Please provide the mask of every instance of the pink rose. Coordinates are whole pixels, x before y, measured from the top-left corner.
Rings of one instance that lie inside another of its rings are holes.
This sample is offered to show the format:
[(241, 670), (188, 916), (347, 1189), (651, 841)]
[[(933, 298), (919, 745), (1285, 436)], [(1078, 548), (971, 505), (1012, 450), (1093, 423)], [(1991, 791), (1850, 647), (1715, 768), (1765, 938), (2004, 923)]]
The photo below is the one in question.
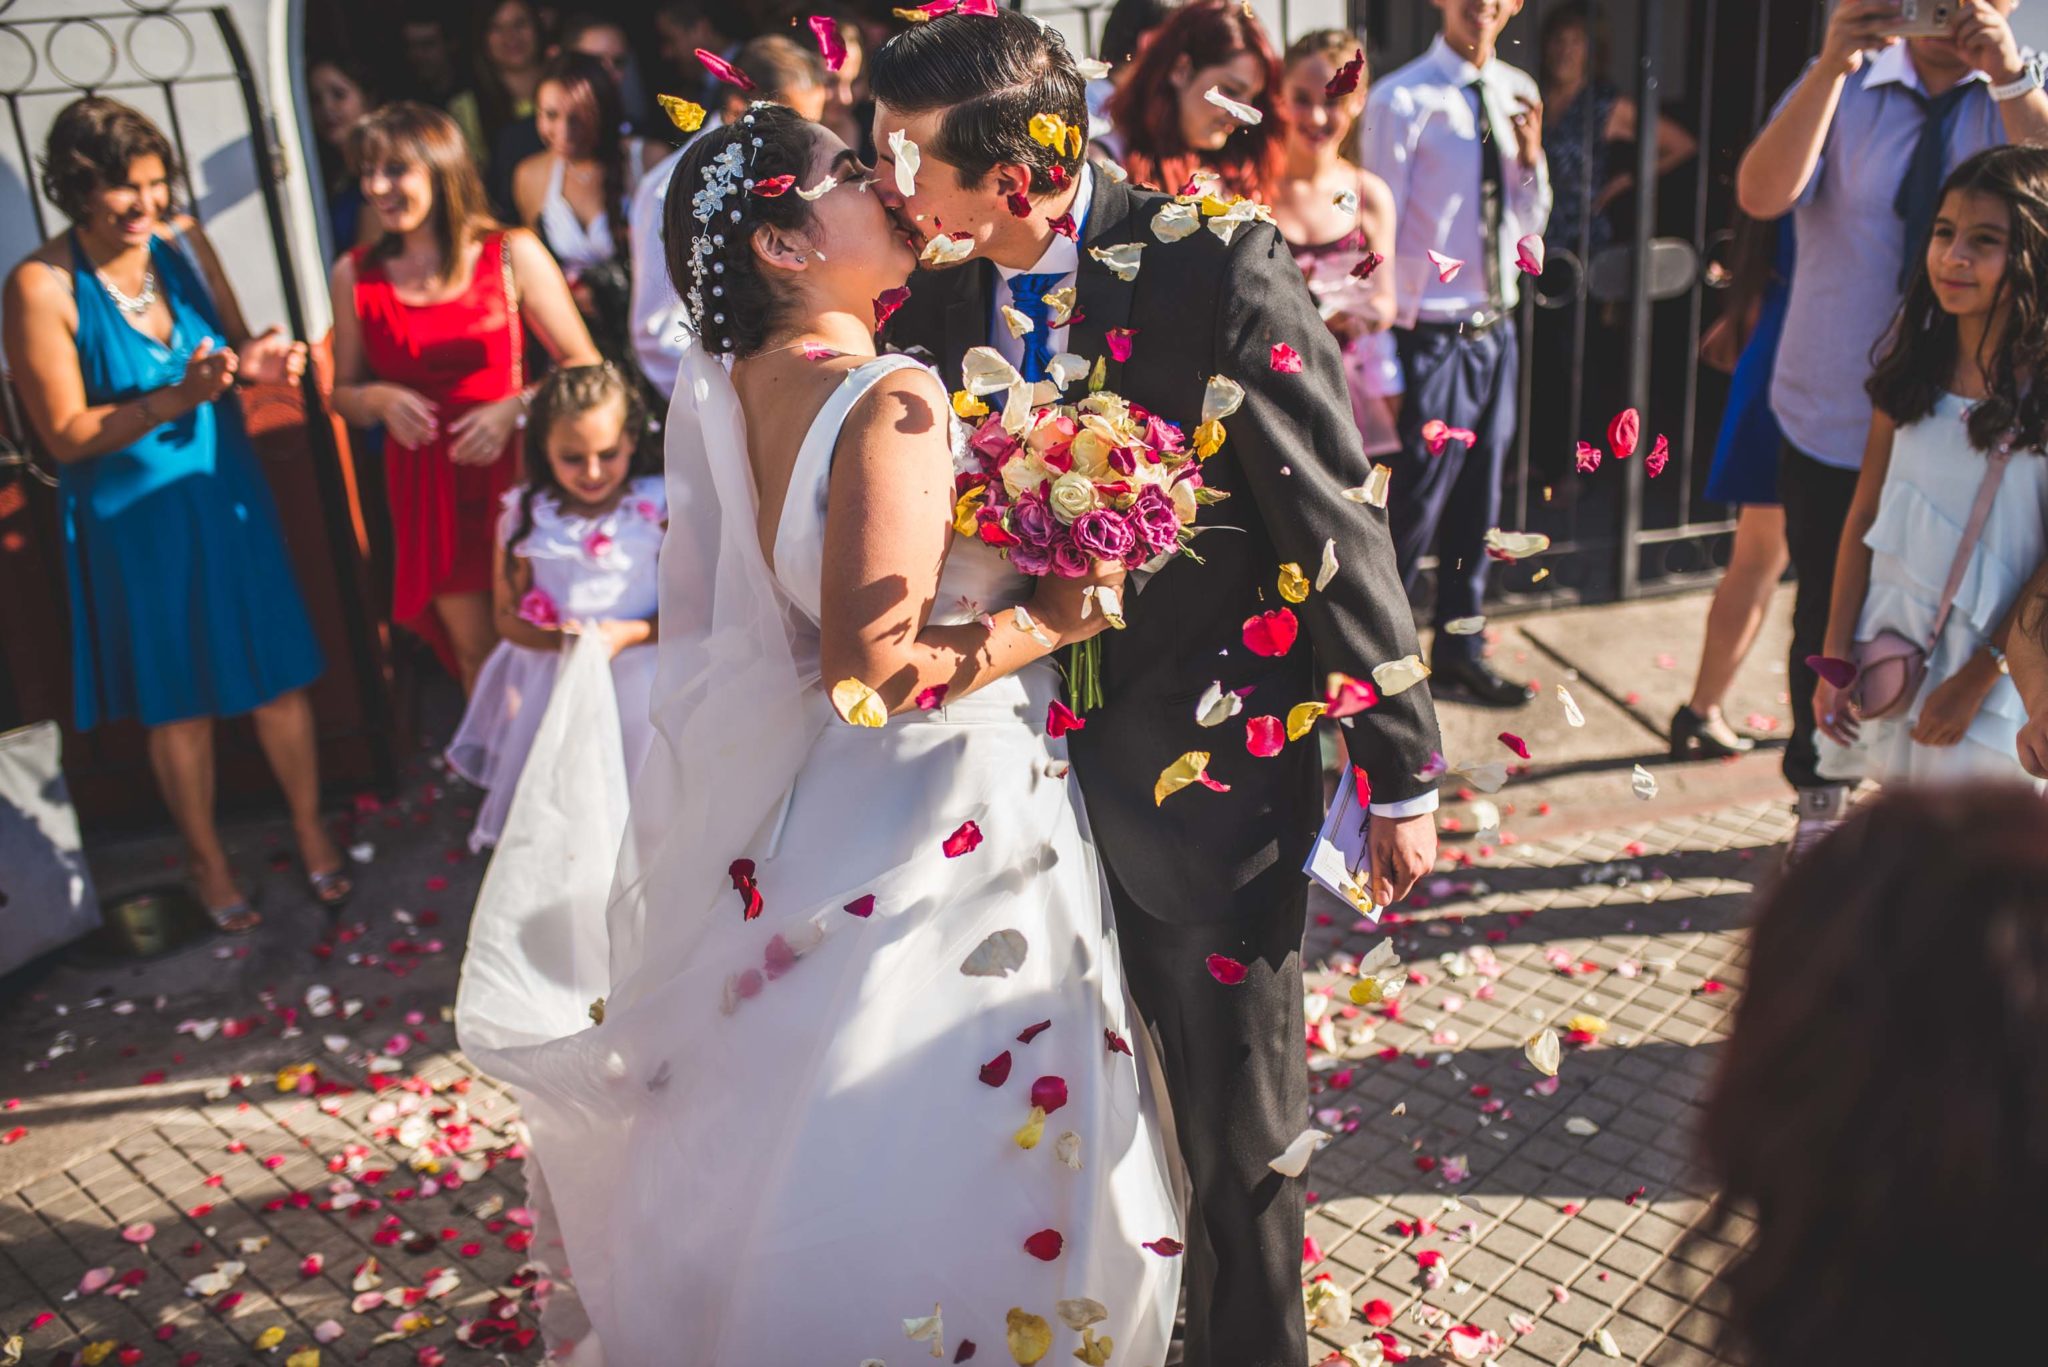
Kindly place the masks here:
[(1132, 552), (1138, 541), (1137, 534), (1122, 515), (1104, 510), (1096, 510), (1084, 514), (1073, 523), (1073, 539), (1077, 547), (1097, 560), (1122, 561)]
[(1042, 549), (1049, 548), (1058, 531), (1057, 525), (1042, 497), (1035, 494), (1028, 493), (1018, 496), (1009, 509), (1008, 527), (1023, 544)]
[(1051, 548), (1051, 567), (1054, 573), (1067, 578), (1080, 578), (1088, 574), (1091, 568), (1088, 555), (1077, 546), (1070, 537), (1061, 537)]
[(1141, 489), (1129, 512), (1129, 520), (1138, 540), (1155, 556), (1176, 549), (1179, 543), (1180, 521), (1170, 496), (1157, 486), (1148, 485)]
[(1010, 564), (1020, 573), (1030, 577), (1043, 577), (1051, 573), (1053, 566), (1051, 546), (1023, 543), (1011, 548), (1009, 552)]
[(560, 626), (559, 609), (551, 596), (537, 586), (529, 590), (520, 600), (516, 614), (520, 619), (543, 629), (554, 629)]
[(582, 543), (582, 550), (586, 557), (594, 562), (603, 563), (616, 545), (615, 539), (601, 527), (592, 530)]

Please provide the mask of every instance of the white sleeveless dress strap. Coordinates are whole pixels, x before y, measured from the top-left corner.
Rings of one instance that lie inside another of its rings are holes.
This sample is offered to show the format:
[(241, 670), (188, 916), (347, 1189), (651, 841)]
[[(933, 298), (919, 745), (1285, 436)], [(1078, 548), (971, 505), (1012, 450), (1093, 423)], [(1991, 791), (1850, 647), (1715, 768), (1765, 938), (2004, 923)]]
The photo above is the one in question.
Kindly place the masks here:
[(786, 594), (814, 625), (821, 619), (822, 559), (830, 470), (840, 431), (850, 410), (885, 376), (906, 369), (930, 370), (928, 366), (908, 355), (892, 354), (879, 357), (849, 369), (811, 421), (793, 465), (775, 535), (771, 567)]
[(608, 214), (602, 212), (588, 225), (584, 224), (564, 194), (566, 164), (561, 157), (552, 157), (547, 187), (539, 214), (539, 225), (545, 240), (564, 269), (576, 271), (588, 269), (610, 259), (615, 251)]

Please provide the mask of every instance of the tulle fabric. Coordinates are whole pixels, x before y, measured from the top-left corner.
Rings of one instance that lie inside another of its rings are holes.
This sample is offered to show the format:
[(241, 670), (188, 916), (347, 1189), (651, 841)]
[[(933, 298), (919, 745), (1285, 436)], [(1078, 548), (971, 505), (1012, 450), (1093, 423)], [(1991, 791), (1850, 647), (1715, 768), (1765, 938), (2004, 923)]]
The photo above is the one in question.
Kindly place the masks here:
[[(794, 608), (760, 550), (740, 407), (722, 365), (693, 348), (685, 357), (668, 424), (669, 535), (663, 547), (654, 747), (632, 789), (630, 818), (607, 800), (579, 806), (541, 775), (543, 753), (602, 720), (601, 688), (578, 651), (564, 667), (477, 909), (456, 1012), (460, 1043), (478, 1065), (519, 1091), (531, 1137), (537, 1257), (562, 1277), (543, 1318), (556, 1357), (612, 1367), (921, 1359), (902, 1322), (944, 1306), (947, 1360), (964, 1336), (1000, 1357), (1010, 1307), (1045, 1318), (1062, 1359), (1082, 1342), (1056, 1318), (1056, 1301), (1089, 1296), (1108, 1306), (1118, 1361), (1163, 1357), (1180, 1265), (1139, 1245), (1180, 1234), (1147, 1079), (1109, 1034), (1142, 1048), (1122, 986), (1101, 878), (1065, 768), (1064, 744), (1042, 734), (1057, 678), (1042, 666), (876, 732), (836, 724), (813, 669), (815, 624)], [(1020, 929), (1030, 943), (1024, 967), (1004, 977), (967, 977), (959, 965), (996, 929)], [(1063, 1077), (1069, 1093), (1034, 1150), (1014, 1143), (1038, 1076)], [(754, 860), (767, 906), (750, 921), (727, 870), (737, 856)], [(573, 841), (602, 864), (623, 829), (606, 917), (602, 881), (586, 864), (560, 865)], [(563, 752), (562, 785), (624, 783), (585, 755)], [(950, 859), (941, 842), (967, 819), (985, 832), (981, 848)], [(1022, 1246), (1044, 1228), (1064, 1236), (1062, 1256), (1044, 1263)], [(1007, 1086), (985, 1085), (977, 1070), (1007, 1048), (1015, 1059)], [(1058, 1161), (1059, 1136), (1072, 1132), (1080, 1168)], [(1016, 1036), (1048, 1019), (1053, 1025), (1027, 1045)], [(828, 450), (837, 422), (817, 423)]]

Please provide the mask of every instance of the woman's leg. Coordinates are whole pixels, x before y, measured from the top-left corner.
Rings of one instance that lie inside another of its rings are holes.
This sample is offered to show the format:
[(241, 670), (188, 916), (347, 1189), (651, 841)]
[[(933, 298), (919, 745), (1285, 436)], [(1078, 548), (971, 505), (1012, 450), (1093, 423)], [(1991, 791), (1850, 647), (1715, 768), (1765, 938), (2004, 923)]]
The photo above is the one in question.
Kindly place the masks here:
[(460, 680), (466, 697), (472, 690), (478, 673), (498, 640), (489, 596), (481, 593), (442, 594), (434, 599), (434, 606), (449, 636), (460, 672)]
[[(214, 822), (215, 775), (213, 718), (193, 718), (151, 727), (148, 733), (148, 751), (157, 784), (187, 849), (189, 867), (200, 898), (209, 910), (233, 906), (243, 900)], [(228, 930), (243, 930), (255, 925), (257, 918), (251, 913), (223, 925)]]
[(304, 867), (309, 875), (334, 873), (341, 869), (343, 860), (320, 820), (317, 741), (313, 713), (306, 690), (295, 689), (255, 709), (253, 719), (258, 739), (285, 796)]
[(1708, 613), (1705, 641), (1689, 706), (1703, 718), (1715, 719), (1734, 677), (1758, 636), (1772, 595), (1789, 562), (1783, 509), (1774, 505), (1750, 505), (1740, 509), (1730, 563), (1715, 592)]

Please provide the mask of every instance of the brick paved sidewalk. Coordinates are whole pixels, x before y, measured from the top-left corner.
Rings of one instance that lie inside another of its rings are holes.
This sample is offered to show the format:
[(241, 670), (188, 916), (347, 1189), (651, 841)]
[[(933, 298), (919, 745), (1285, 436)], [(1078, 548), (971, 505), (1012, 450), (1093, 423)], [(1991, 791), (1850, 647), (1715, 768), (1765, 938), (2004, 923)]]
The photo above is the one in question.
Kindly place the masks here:
[[(1684, 1244), (1708, 1193), (1689, 1162), (1694, 1103), (1739, 980), (1738, 922), (1752, 882), (1774, 867), (1789, 817), (1774, 804), (1501, 848), (1433, 884), (1432, 905), (1408, 915), (1393, 938), (1416, 975), (1393, 1018), (1343, 1011), (1349, 978), (1327, 970), (1384, 937), (1355, 934), (1333, 903), (1310, 933), (1311, 986), (1337, 987), (1316, 1103), (1328, 1128), (1355, 1126), (1313, 1159), (1310, 1231), (1323, 1256), (1305, 1275), (1327, 1274), (1359, 1307), (1342, 1326), (1318, 1331), (1315, 1359), (1366, 1339), (1365, 1303), (1386, 1301), (1395, 1344), (1418, 1361), (1459, 1323), (1500, 1333), (1503, 1365), (1609, 1360), (1588, 1338), (1604, 1330), (1622, 1361), (1708, 1363), (1718, 1303), (1708, 1275), (1733, 1253), (1724, 1243)], [(25, 1338), (23, 1362), (286, 1363), (307, 1367), (323, 1325), (341, 1330), (320, 1361), (381, 1364), (463, 1359), (457, 1328), (481, 1323), (483, 1337), (533, 1328), (532, 1287), (509, 1287), (523, 1260), (518, 1163), (487, 1158), (517, 1152), (511, 1101), (462, 1062), (439, 1007), (452, 999), (460, 918), (451, 916), (448, 950), (378, 997), (364, 976), (390, 963), (323, 967), (338, 1009), (311, 1017), (304, 978), (280, 996), (304, 1012), (285, 1030), (236, 1046), (179, 1041), (208, 1062), (148, 1089), (108, 1087), (103, 1057), (89, 1087), (32, 1100), (22, 1113), (46, 1134), (72, 1111), (92, 1117), (35, 1176), (0, 1194), (0, 1363), (10, 1334)], [(1522, 1040), (1583, 1013), (1609, 1023), (1595, 1045), (1567, 1049), (1554, 1095), (1536, 1095)], [(38, 1049), (58, 1024), (42, 1007), (7, 1013), (6, 1030)], [(211, 1296), (187, 1296), (186, 1283), (232, 1261), (247, 1269)], [(385, 913), (342, 957), (411, 933)], [(359, 1300), (357, 1268), (375, 1257), (382, 1304)], [(467, 902), (477, 870), (454, 869), (442, 903)], [(305, 1090), (280, 1093), (278, 1069), (318, 1064)], [(502, 1361), (537, 1362), (540, 1348), (499, 1341)], [(95, 1268), (112, 1268), (114, 1290), (76, 1294)], [(154, 1224), (146, 1244), (124, 1241), (124, 1227)], [(1429, 1234), (1400, 1234), (1400, 1221), (1434, 1224)], [(247, 1079), (230, 1093), (219, 1082), (229, 1067)], [(344, 1020), (348, 991), (367, 999)]]

